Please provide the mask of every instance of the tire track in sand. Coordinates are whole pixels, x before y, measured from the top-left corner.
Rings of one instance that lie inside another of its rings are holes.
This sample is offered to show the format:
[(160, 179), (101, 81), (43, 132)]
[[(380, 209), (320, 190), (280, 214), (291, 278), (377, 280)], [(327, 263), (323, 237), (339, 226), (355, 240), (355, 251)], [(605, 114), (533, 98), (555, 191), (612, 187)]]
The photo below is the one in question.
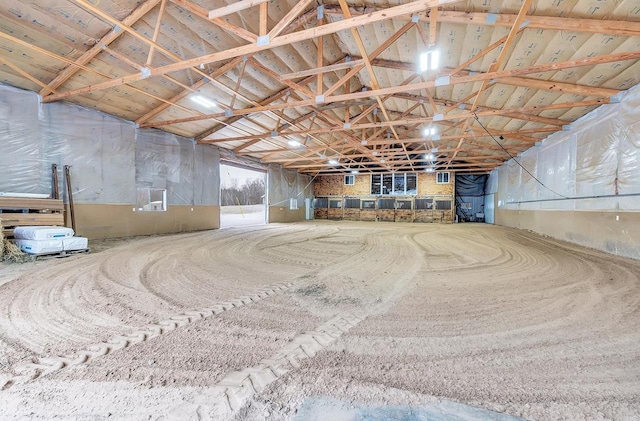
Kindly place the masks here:
[[(320, 272), (305, 284), (324, 279), (334, 279), (355, 266), (362, 267), (362, 277), (372, 280), (378, 292), (385, 297), (374, 304), (367, 303), (358, 309), (348, 311), (343, 310), (312, 331), (303, 332), (295, 336), (288, 345), (269, 358), (261, 361), (258, 365), (229, 373), (206, 393), (197, 396), (175, 407), (169, 414), (168, 418), (178, 420), (187, 419), (210, 420), (228, 419), (237, 413), (254, 394), (259, 393), (276, 380), (300, 367), (303, 360), (310, 359), (333, 344), (351, 329), (372, 315), (378, 315), (386, 313), (394, 303), (412, 290), (411, 282), (418, 273), (422, 264), (418, 258), (420, 247), (409, 233), (395, 231), (386, 235), (383, 240), (377, 233), (366, 235), (363, 243), (356, 252)], [(348, 289), (354, 289), (352, 282)]]
[(17, 374), (0, 377), (0, 390), (4, 390), (16, 384), (21, 384), (58, 371), (71, 366), (86, 364), (99, 357), (152, 339), (194, 322), (212, 317), (230, 309), (240, 307), (246, 304), (254, 303), (280, 292), (291, 288), (294, 284), (287, 282), (261, 288), (252, 294), (239, 297), (235, 299), (219, 303), (212, 306), (184, 312), (152, 324), (128, 334), (115, 336), (104, 342), (88, 346), (69, 356), (38, 358), (34, 362), (18, 364), (11, 371)]

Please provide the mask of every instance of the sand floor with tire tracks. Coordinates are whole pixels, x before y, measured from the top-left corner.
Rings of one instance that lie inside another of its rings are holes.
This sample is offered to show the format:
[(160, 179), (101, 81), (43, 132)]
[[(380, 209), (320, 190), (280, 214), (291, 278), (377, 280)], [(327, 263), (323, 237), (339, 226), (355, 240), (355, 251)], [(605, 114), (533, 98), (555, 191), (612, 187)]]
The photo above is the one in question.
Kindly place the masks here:
[(385, 418), (423, 411), (448, 411), (460, 415), (485, 410), (478, 417), (542, 419), (640, 419), (640, 262), (617, 257), (522, 231), (482, 224), (453, 225), (316, 221), (293, 224), (278, 224), (114, 241), (97, 253), (0, 268), (0, 419), (277, 419), (355, 419), (367, 414)]

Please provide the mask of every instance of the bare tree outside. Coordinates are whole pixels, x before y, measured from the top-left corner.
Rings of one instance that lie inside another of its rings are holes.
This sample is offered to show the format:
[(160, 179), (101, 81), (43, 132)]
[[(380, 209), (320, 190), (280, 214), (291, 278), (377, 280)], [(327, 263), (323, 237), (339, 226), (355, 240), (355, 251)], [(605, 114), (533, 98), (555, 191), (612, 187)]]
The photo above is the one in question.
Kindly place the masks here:
[(264, 177), (260, 178), (245, 179), (242, 183), (238, 178), (231, 178), (228, 184), (223, 184), (221, 191), (221, 206), (248, 205), (258, 205), (264, 203), (265, 187)]
[(221, 167), (221, 195), (220, 222), (222, 228), (262, 224), (266, 223), (266, 173), (250, 170), (245, 168), (222, 164)]

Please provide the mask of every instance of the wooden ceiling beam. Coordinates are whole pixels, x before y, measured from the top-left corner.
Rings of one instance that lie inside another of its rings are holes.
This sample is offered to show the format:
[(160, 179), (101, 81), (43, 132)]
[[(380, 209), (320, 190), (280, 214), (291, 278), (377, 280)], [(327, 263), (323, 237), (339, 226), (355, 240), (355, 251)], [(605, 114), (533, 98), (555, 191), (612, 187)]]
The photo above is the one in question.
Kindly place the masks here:
[[(173, 96), (168, 102), (175, 103), (185, 98), (194, 91), (196, 91), (208, 83), (209, 79), (201, 79), (193, 84), (187, 89)], [(237, 57), (214, 71), (207, 76), (214, 79), (224, 74), (242, 62), (242, 57)], [(146, 113), (135, 121), (138, 124), (142, 124), (153, 118), (168, 108), (171, 104), (162, 104)]]
[[(640, 36), (640, 22), (625, 21), (602, 19), (571, 18), (554, 16), (545, 16), (527, 15), (527, 27), (533, 29), (538, 29), (568, 31), (604, 34), (635, 36)], [(440, 22), (464, 24), (513, 27), (517, 19), (517, 15), (511, 14), (496, 14), (475, 12), (441, 11), (439, 18)]]
[(257, 5), (262, 5), (270, 0), (240, 0), (226, 6), (221, 7), (209, 11), (207, 16), (209, 20), (222, 17), (239, 12)]
[[(408, 22), (393, 35), (384, 42), (370, 54), (368, 56), (370, 60), (376, 58), (410, 29), (416, 25), (412, 22)], [(331, 87), (325, 92), (325, 98), (330, 95), (338, 89), (349, 79), (365, 68), (364, 59), (362, 64), (357, 65), (348, 72)]]
[[(269, 104), (282, 98), (290, 91), (289, 86), (264, 99), (259, 102), (260, 106), (270, 105)], [(223, 128), (222, 125), (217, 125), (195, 136), (196, 141), (201, 141), (205, 139), (213, 134), (219, 130)], [(241, 114), (230, 117), (226, 120), (226, 124), (232, 124), (239, 120), (245, 118), (245, 115)], [(314, 80), (311, 76), (297, 83), (304, 86), (310, 83)]]
[[(489, 67), (488, 73), (492, 73), (500, 69), (515, 39), (521, 28), (520, 27), (523, 23), (525, 17), (530, 7), (532, 0), (523, 0), (523, 1), (518, 14), (503, 45), (498, 57)], [(473, 114), (479, 105), (479, 101), (484, 91), (489, 85), (490, 80), (483, 80), (482, 84), (478, 91), (471, 108), (471, 113)], [(473, 124), (473, 120), (469, 117), (465, 122), (461, 132), (465, 132), (468, 127)], [(465, 139), (461, 138), (458, 145), (458, 149), (462, 144)], [(449, 163), (456, 158), (456, 154), (455, 152), (449, 161)]]
[[(356, 43), (358, 49), (364, 61), (369, 74), (372, 85), (375, 90), (379, 90), (380, 86), (373, 68), (368, 54), (358, 30), (357, 27), (351, 27), (351, 32), (352, 36)], [(379, 96), (374, 96), (386, 120), (390, 121), (391, 119), (384, 103)], [(346, 0), (339, 0), (340, 5), (346, 18), (352, 18)], [(394, 127), (392, 125), (390, 128), (395, 138), (399, 140), (399, 136)]]
[[(179, 62), (151, 69), (149, 76), (138, 73), (125, 76), (113, 81), (87, 86), (83, 88), (71, 90), (57, 95), (50, 95), (49, 101), (59, 100), (71, 96), (115, 87), (149, 77), (154, 77), (173, 72), (192, 68), (201, 64), (213, 63), (286, 45), (315, 38), (321, 35), (328, 35), (357, 26), (373, 23), (401, 16), (422, 12), (431, 7), (444, 4), (457, 2), (461, 0), (419, 0), (364, 15), (331, 23), (318, 27), (276, 37), (267, 44), (263, 45), (254, 44), (246, 45), (218, 52), (195, 58), (183, 60)], [(170, 0), (177, 4), (190, 3), (184, 0)], [(83, 0), (71, 0), (77, 2)]]
[[(108, 46), (120, 37), (125, 32), (112, 30), (103, 36), (100, 40), (100, 42), (92, 47), (80, 56), (75, 62), (75, 66), (69, 66), (61, 72), (44, 88), (39, 93), (42, 97), (51, 93), (63, 84), (79, 71), (79, 67), (86, 64), (99, 54), (102, 50), (103, 46)], [(147, 0), (122, 20), (123, 24), (129, 26), (134, 24), (156, 6), (162, 0)]]
[[(243, 39), (251, 43), (255, 43), (257, 40), (257, 36), (243, 28), (236, 26), (221, 18), (217, 18), (209, 19), (209, 11), (186, 0), (170, 0), (171, 2), (200, 17), (211, 22), (230, 34)], [(227, 58), (233, 58), (232, 56)]]
[(269, 33), (269, 39), (272, 39), (278, 36), (296, 19), (304, 12), (307, 7), (317, 0), (302, 0), (297, 2), (281, 20), (273, 27)]
[(279, 76), (280, 80), (287, 80), (296, 79), (300, 77), (314, 76), (320, 73), (325, 73), (352, 68), (356, 66), (364, 65), (364, 59), (345, 61), (350, 58), (348, 56), (341, 60), (337, 63), (321, 67), (285, 74)]
[[(601, 56), (597, 56), (561, 62), (537, 65), (525, 68), (518, 68), (486, 73), (482, 73), (450, 78), (448, 85), (452, 85), (464, 83), (470, 83), (497, 78), (547, 72), (612, 62), (640, 59), (640, 51), (616, 53)], [(436, 87), (435, 80), (407, 85), (397, 86), (385, 88), (375, 91), (356, 92), (349, 94), (337, 95), (325, 97), (324, 103), (332, 103), (358, 99), (369, 98), (373, 95), (383, 95), (414, 91)], [(292, 102), (285, 105), (281, 104), (250, 108), (243, 110), (233, 110), (234, 115), (249, 114), (269, 110), (311, 106), (315, 104), (314, 99), (304, 101)], [(205, 119), (223, 117), (223, 112), (199, 117), (181, 119), (160, 123), (158, 126)], [(55, 99), (46, 99), (42, 100), (48, 102)]]
[[(111, 77), (93, 68), (78, 64), (74, 61), (58, 55), (14, 37), (8, 34), (6, 34), (0, 31), (0, 38), (5, 38), (15, 43), (38, 52), (39, 53), (51, 58), (68, 64), (77, 68), (99, 76), (109, 80), (113, 80)], [(167, 100), (145, 91), (129, 84), (126, 84), (127, 88), (131, 89), (136, 92), (154, 99), (155, 100), (166, 103), (170, 105), (175, 105)], [(47, 97), (43, 97), (43, 102), (47, 102), (46, 99)], [(47, 90), (52, 89), (48, 85)]]
[[(414, 163), (418, 163), (425, 167), (433, 166), (438, 167), (442, 167), (447, 164), (443, 160), (435, 162), (431, 164), (432, 161), (428, 161), (424, 159), (411, 159), (413, 160), (392, 161), (388, 162), (389, 165), (396, 164), (404, 164), (404, 167), (396, 167), (396, 169), (405, 169), (411, 172), (416, 170), (409, 164)], [(289, 169), (298, 169), (305, 170), (336, 167), (338, 165), (330, 164), (325, 162), (323, 163), (292, 165), (286, 167)], [(489, 163), (463, 163), (451, 164), (451, 167), (458, 168), (462, 167), (469, 168), (477, 167), (492, 168), (502, 165), (502, 162), (491, 162)], [(379, 164), (375, 162), (369, 162), (363, 161), (356, 164), (361, 167), (376, 166)]]
[[(162, 0), (161, 2), (159, 11), (154, 30), (154, 33), (151, 40), (155, 43), (157, 41), (161, 27), (161, 25), (166, 6), (167, 0)], [(151, 44), (146, 63), (147, 67), (151, 65), (154, 55), (155, 51), (155, 47)]]
[(579, 95), (587, 97), (596, 97), (607, 98), (615, 95), (621, 91), (614, 89), (583, 85), (529, 78), (519, 77), (505, 77), (496, 79), (496, 83), (514, 86), (531, 88), (539, 90), (544, 90)]
[[(606, 19), (575, 18), (552, 16), (530, 15), (527, 18), (527, 28), (536, 29), (579, 32), (586, 33), (636, 36), (640, 35), (640, 22)], [(517, 14), (455, 11), (440, 10), (438, 17), (439, 23), (449, 23), (486, 26), (513, 27)], [(360, 15), (374, 11), (382, 10), (382, 8), (368, 7), (366, 9), (351, 7), (351, 15)], [(341, 9), (335, 5), (326, 5), (325, 10), (326, 14), (342, 15)], [(420, 15), (420, 21), (430, 22), (429, 15)]]
[(47, 84), (36, 78), (30, 74), (8, 60), (0, 57), (0, 64), (3, 64), (21, 76), (39, 86), (44, 90), (56, 92), (53, 88), (49, 88)]

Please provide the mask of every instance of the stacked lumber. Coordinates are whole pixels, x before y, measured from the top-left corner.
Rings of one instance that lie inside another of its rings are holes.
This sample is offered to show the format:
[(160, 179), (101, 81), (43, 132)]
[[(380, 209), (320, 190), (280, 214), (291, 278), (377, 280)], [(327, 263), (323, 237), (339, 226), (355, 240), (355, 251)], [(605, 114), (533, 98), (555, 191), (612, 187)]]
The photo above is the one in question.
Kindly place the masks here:
[(64, 226), (64, 205), (62, 199), (48, 199), (0, 196), (0, 216), (4, 237), (12, 237), (14, 228), (18, 226)]

